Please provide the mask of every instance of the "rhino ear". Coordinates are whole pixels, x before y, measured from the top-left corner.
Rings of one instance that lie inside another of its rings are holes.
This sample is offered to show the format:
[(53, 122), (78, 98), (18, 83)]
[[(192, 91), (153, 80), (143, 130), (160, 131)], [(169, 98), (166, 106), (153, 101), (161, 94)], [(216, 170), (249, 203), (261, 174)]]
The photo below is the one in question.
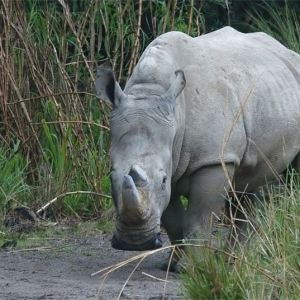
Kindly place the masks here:
[(168, 113), (171, 113), (173, 110), (176, 103), (176, 99), (182, 91), (184, 88), (186, 84), (184, 73), (182, 70), (178, 70), (175, 72), (176, 78), (174, 82), (169, 89), (162, 97), (163, 101), (166, 106)]
[(113, 105), (115, 107), (119, 106), (121, 102), (126, 100), (126, 96), (116, 81), (115, 76), (112, 70), (104, 67), (100, 65), (97, 69), (97, 76), (95, 80), (95, 85), (98, 97), (108, 103)]
[(185, 73), (181, 70), (178, 70), (175, 72), (176, 78), (174, 82), (164, 96), (168, 99), (173, 99), (173, 101), (177, 98), (184, 88), (186, 84), (186, 80), (184, 74)]

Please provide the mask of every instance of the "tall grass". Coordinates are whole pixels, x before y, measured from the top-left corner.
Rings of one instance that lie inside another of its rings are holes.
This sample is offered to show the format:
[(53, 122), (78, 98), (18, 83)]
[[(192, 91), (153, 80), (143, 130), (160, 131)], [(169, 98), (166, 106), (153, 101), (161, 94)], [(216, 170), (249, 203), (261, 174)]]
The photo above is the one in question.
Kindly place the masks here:
[(266, 1), (262, 1), (262, 3), (252, 5), (250, 10), (248, 10), (247, 14), (251, 21), (252, 26), (252, 30), (257, 30), (262, 31), (272, 36), (283, 44), (290, 49), (296, 52), (300, 53), (300, 8), (298, 3), (298, 10), (297, 7), (297, 3), (292, 1), (285, 0), (283, 6), (278, 4)]
[(293, 174), (279, 195), (276, 191), (270, 191), (273, 195), (265, 208), (257, 209), (255, 216), (255, 222), (257, 231), (249, 244), (245, 247), (241, 245), (230, 259), (222, 251), (217, 257), (214, 251), (203, 245), (190, 249), (189, 254), (191, 265), (187, 269), (187, 273), (182, 275), (184, 286), (183, 299), (190, 299), (298, 299), (300, 292), (300, 179), (299, 175)]
[(33, 197), (32, 188), (25, 182), (26, 174), (26, 167), (28, 162), (24, 158), (21, 154), (17, 152), (19, 145), (17, 144), (13, 145), (12, 149), (9, 151), (4, 150), (2, 143), (0, 146), (0, 170), (1, 168), (0, 177), (0, 215), (5, 215), (7, 211), (12, 205), (12, 203), (18, 205), (22, 204), (26, 204), (32, 201)]
[[(36, 202), (32, 204), (37, 208), (58, 194), (71, 190), (102, 191), (102, 179), (109, 170), (108, 153), (108, 125), (107, 116), (108, 108), (95, 99), (93, 88), (93, 69), (99, 59), (94, 51), (87, 51), (94, 48), (98, 26), (94, 20), (90, 21), (92, 7), (99, 6), (101, 1), (91, 1), (90, 5), (85, 6), (85, 13), (71, 16), (69, 9), (62, 0), (58, 10), (51, 0), (47, 6), (43, 1), (43, 8), (40, 1), (9, 1), (1, 0), (2, 23), (0, 48), (1, 88), (1, 97), (0, 101), (2, 122), (0, 135), (7, 148), (18, 142), (19, 147), (17, 151), (27, 158), (27, 182), (36, 187)], [(87, 201), (87, 196), (78, 195), (73, 197), (75, 205), (71, 204), (71, 210), (92, 215), (100, 211), (103, 200), (95, 197)], [(66, 206), (60, 206), (62, 213)], [(71, 19), (76, 15), (76, 20)]]
[[(100, 0), (83, 1), (51, 0), (42, 1), (34, 0), (18, 1), (0, 0), (0, 67), (1, 71), (0, 94), (0, 136), (5, 151), (18, 144), (17, 152), (25, 158), (26, 183), (34, 187), (31, 206), (38, 208), (58, 195), (70, 191), (83, 190), (109, 194), (110, 187), (109, 175), (109, 128), (108, 119), (109, 107), (97, 100), (94, 92), (93, 71), (98, 64), (106, 61), (112, 65), (122, 86), (126, 82), (142, 52), (152, 39), (169, 30), (177, 29), (193, 35), (201, 34), (203, 22), (200, 4), (188, 3), (181, 1), (122, 1)], [(101, 211), (111, 206), (109, 198), (78, 194), (67, 197), (62, 201), (56, 203), (56, 209), (59, 213), (80, 215), (85, 217), (99, 215)]]

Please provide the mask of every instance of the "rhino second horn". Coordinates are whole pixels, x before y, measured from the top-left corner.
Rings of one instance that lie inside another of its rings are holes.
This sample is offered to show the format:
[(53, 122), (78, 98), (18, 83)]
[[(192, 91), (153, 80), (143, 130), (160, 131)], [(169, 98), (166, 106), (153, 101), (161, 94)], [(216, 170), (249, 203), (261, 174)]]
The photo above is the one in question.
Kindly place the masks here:
[(147, 184), (148, 180), (148, 178), (145, 170), (143, 170), (140, 166), (136, 165), (132, 165), (131, 169), (130, 170), (129, 174), (132, 178), (136, 187), (141, 187)]
[(130, 220), (131, 222), (135, 222), (142, 221), (145, 217), (144, 209), (143, 208), (139, 193), (131, 176), (126, 174), (123, 179), (122, 192), (122, 198), (123, 202), (122, 209), (122, 218)]

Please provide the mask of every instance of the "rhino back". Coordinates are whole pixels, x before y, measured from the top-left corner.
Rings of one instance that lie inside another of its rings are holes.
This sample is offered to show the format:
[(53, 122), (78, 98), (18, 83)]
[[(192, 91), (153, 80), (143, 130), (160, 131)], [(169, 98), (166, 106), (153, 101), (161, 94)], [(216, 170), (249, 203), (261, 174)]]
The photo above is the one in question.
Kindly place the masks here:
[[(266, 162), (266, 158), (280, 173), (296, 155), (300, 141), (299, 129), (300, 95), (300, 56), (286, 48), (272, 38), (263, 33), (246, 34), (240, 33), (229, 27), (226, 27), (213, 33), (194, 38), (178, 32), (166, 33), (155, 40), (148, 46), (125, 89), (127, 93), (144, 93), (147, 85), (152, 93), (161, 94), (168, 89), (174, 80), (174, 71), (179, 68), (184, 71), (187, 83), (184, 92), (184, 106), (180, 105), (176, 108), (181, 111), (176, 115), (185, 114), (184, 123), (185, 129), (182, 148), (172, 150), (180, 153), (179, 163), (173, 173), (175, 178), (190, 174), (203, 166), (215, 164), (221, 161), (236, 164), (241, 186), (251, 180), (253, 172), (258, 172), (263, 175), (271, 172)], [(263, 180), (256, 176), (257, 181)]]
[[(265, 181), (266, 176), (272, 179), (275, 169), (280, 174), (299, 152), (300, 138), (299, 130), (300, 126), (300, 56), (294, 52), (289, 50), (274, 39), (264, 33), (242, 34), (230, 28), (225, 28), (212, 34), (197, 38), (200, 43), (206, 45), (206, 58), (201, 62), (201, 66), (205, 72), (198, 72), (199, 76), (197, 81), (205, 81), (200, 98), (206, 99), (202, 106), (212, 116), (204, 122), (209, 125), (209, 132), (217, 132), (216, 145), (208, 140), (206, 149), (208, 153), (210, 145), (220, 153), (220, 142), (223, 135), (222, 147), (225, 147), (224, 154), (224, 161), (228, 162), (235, 156), (234, 162), (239, 166), (236, 172), (235, 181), (238, 189), (244, 189), (247, 184), (249, 190)], [(195, 111), (195, 102), (191, 101), (190, 106), (191, 111)], [(202, 165), (201, 160), (196, 163), (195, 169)], [(199, 107), (198, 114), (203, 116), (203, 110)], [(192, 120), (189, 128), (196, 121)], [(218, 153), (212, 153), (213, 158)], [(192, 153), (197, 153), (195, 148)]]

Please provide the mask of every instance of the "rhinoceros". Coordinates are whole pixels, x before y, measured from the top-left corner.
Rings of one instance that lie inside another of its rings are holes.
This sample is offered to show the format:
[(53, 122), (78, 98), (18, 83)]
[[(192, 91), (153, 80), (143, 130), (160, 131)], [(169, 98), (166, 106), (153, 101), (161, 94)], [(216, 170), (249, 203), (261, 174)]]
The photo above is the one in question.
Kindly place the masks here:
[[(112, 193), (117, 215), (112, 244), (113, 248), (127, 250), (146, 250), (162, 247), (161, 222), (171, 242), (175, 243), (193, 237), (205, 240), (210, 238), (212, 223), (221, 211), (226, 197), (233, 191), (251, 192), (284, 171), (290, 163), (299, 170), (300, 130), (300, 56), (264, 33), (240, 33), (229, 26), (217, 31), (194, 38), (176, 31), (166, 33), (153, 40), (145, 50), (123, 91), (116, 81), (113, 71), (104, 67), (98, 67), (95, 82), (98, 97), (111, 104), (110, 129), (112, 143), (111, 156), (112, 169), (111, 173)], [(188, 206), (184, 208), (180, 198), (183, 194), (188, 199)]]

